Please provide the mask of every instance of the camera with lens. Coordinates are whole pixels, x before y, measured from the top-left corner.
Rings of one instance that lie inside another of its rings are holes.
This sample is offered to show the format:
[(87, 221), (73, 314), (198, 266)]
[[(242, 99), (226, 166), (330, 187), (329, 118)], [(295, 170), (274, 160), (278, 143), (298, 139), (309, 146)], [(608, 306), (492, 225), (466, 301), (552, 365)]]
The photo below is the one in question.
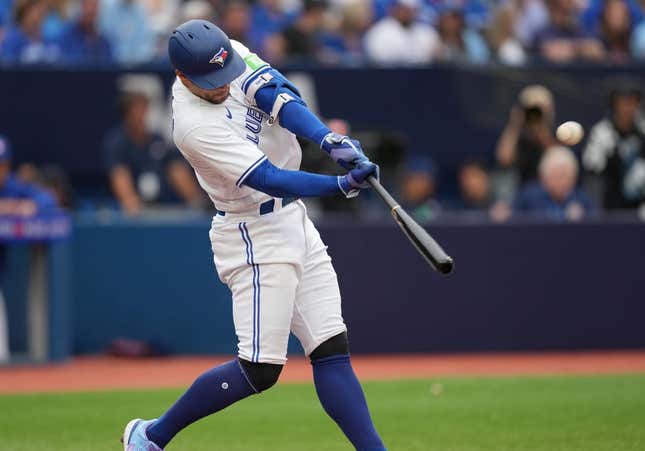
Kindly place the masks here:
[(544, 115), (542, 109), (537, 106), (530, 106), (524, 108), (525, 123), (528, 125), (537, 123), (542, 121)]

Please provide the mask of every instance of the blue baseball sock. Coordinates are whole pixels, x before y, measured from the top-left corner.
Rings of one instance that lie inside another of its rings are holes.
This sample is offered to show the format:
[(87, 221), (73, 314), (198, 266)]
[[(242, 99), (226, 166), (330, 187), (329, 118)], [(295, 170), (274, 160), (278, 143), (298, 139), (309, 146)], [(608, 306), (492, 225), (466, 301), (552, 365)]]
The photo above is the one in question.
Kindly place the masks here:
[(192, 385), (161, 418), (148, 428), (146, 432), (148, 439), (155, 443), (163, 449), (177, 433), (192, 423), (204, 417), (221, 410), (234, 403), (256, 392), (248, 381), (238, 360), (233, 360), (207, 371), (197, 378)]
[(328, 415), (338, 424), (344, 433), (358, 451), (382, 451), (386, 450), (373, 425), (361, 386), (352, 368), (349, 355), (337, 355), (312, 361), (315, 387), (320, 401)]

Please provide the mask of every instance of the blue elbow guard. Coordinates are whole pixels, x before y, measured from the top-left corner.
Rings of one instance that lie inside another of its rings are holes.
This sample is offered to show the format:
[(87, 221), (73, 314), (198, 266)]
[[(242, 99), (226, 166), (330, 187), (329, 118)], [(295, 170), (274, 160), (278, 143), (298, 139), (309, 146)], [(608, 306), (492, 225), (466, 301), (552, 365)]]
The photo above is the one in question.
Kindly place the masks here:
[(253, 105), (257, 105), (256, 98), (256, 94), (261, 88), (270, 87), (274, 87), (273, 97), (271, 104), (271, 110), (267, 112), (269, 116), (268, 124), (271, 125), (275, 123), (282, 108), (287, 102), (296, 102), (305, 105), (305, 103), (301, 98), (298, 90), (293, 83), (292, 83), (278, 71), (272, 68), (268, 68), (251, 77), (243, 83), (242, 88), (245, 94), (246, 99)]

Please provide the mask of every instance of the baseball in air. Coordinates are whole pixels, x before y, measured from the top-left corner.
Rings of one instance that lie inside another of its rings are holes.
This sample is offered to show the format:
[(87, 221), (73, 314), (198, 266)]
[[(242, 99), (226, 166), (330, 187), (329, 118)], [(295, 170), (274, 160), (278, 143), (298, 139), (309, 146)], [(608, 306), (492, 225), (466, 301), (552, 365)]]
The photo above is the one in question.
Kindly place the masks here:
[(572, 146), (578, 144), (582, 140), (584, 133), (583, 127), (578, 122), (572, 121), (567, 121), (562, 124), (557, 128), (556, 132), (556, 136), (558, 140), (562, 143), (566, 145)]

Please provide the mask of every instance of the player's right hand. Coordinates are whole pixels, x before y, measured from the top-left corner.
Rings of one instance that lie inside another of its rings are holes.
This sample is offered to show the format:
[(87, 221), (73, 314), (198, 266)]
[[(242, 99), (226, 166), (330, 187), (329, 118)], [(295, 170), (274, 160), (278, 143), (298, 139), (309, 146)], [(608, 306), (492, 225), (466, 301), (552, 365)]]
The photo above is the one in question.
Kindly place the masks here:
[(332, 132), (326, 135), (321, 142), (321, 148), (327, 152), (334, 161), (345, 169), (350, 170), (358, 167), (358, 165), (365, 162), (369, 162), (363, 151), (359, 141), (352, 139), (347, 136), (337, 134)]
[(346, 175), (339, 177), (339, 185), (344, 194), (349, 198), (357, 196), (360, 190), (369, 188), (369, 184), (367, 181), (368, 177), (372, 176), (377, 180), (379, 180), (379, 166), (366, 159), (366, 161), (359, 163), (356, 168), (349, 171)]

